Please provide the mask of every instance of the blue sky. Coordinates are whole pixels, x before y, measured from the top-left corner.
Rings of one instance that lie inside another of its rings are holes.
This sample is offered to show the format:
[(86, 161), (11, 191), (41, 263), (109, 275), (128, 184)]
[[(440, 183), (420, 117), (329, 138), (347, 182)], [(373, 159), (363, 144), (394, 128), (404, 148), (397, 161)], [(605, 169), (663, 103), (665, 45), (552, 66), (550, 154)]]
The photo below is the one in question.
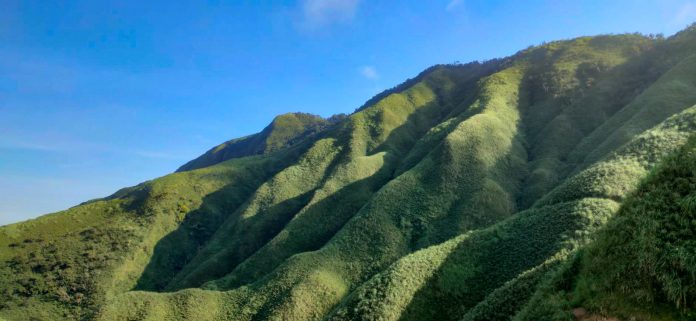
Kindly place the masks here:
[(60, 1), (0, 0), (0, 221), (0, 225), (67, 208), (89, 199), (106, 196), (120, 188), (166, 174), (220, 142), (261, 130), (277, 114), (296, 110), (327, 116), (336, 113), (350, 113), (374, 94), (393, 86), (433, 64), (487, 59), (509, 55), (520, 49), (546, 41), (593, 34), (633, 32), (673, 34), (696, 19), (696, 1), (677, 0), (645, 1), (474, 1), (464, 0), (422, 1), (314, 0), (286, 1), (119, 1)]

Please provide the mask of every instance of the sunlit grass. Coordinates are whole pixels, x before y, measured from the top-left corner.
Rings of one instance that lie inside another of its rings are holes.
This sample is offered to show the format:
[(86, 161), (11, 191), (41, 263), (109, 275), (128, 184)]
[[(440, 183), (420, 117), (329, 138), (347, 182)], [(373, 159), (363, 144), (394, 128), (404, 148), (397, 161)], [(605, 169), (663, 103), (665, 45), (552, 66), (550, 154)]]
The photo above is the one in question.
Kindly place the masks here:
[[(15, 320), (324, 320), (572, 320), (571, 309), (581, 306), (595, 313), (614, 313), (620, 316), (658, 316), (669, 321), (691, 312), (694, 296), (693, 220), (689, 219), (696, 206), (691, 172), (696, 161), (687, 140), (696, 130), (696, 33), (689, 31), (665, 40), (633, 35), (586, 37), (530, 48), (508, 58), (464, 65), (439, 65), (382, 94), (351, 115), (327, 120), (307, 114), (283, 114), (259, 134), (226, 142), (182, 167), (182, 171), (120, 191), (112, 196), (31, 221), (0, 227), (0, 316)], [(628, 311), (629, 302), (641, 302), (646, 309)]]

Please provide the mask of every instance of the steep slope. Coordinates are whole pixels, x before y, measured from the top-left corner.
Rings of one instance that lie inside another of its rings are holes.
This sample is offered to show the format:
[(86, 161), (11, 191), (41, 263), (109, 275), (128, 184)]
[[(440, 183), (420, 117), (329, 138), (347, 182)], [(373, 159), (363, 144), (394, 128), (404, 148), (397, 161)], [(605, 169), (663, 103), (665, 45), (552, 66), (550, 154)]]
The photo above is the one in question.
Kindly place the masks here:
[[(151, 259), (153, 248), (169, 233), (178, 228), (185, 232), (172, 236), (185, 240), (178, 247), (180, 256), (207, 238), (210, 230), (225, 217), (230, 208), (237, 208), (258, 186), (284, 163), (272, 158), (261, 160), (251, 158), (232, 161), (216, 168), (203, 169), (195, 173), (180, 173), (120, 191), (110, 197), (37, 219), (0, 228), (0, 259), (4, 263), (0, 269), (1, 315), (13, 320), (37, 319), (42, 320), (66, 319), (71, 320), (90, 318), (97, 308), (114, 294), (125, 291), (134, 287), (145, 264)], [(283, 156), (294, 158), (296, 153), (289, 152)]]
[(639, 320), (693, 320), (696, 316), (696, 302), (693, 298), (696, 293), (696, 249), (694, 235), (696, 224), (696, 136), (692, 136), (689, 142), (652, 171), (639, 187), (623, 204), (622, 208), (598, 234), (595, 241), (576, 255), (543, 284), (527, 305), (515, 319), (522, 320), (573, 320), (570, 308), (575, 308), (576, 313), (603, 315)]
[(537, 278), (590, 240), (595, 230), (606, 222), (618, 208), (618, 204), (645, 174), (645, 169), (653, 166), (656, 160), (673, 151), (687, 140), (688, 135), (696, 130), (696, 106), (669, 119), (659, 126), (634, 139), (611, 157), (582, 172), (557, 188), (533, 207), (490, 228), (475, 232), (416, 253), (401, 260), (362, 286), (336, 313), (335, 320), (347, 319), (420, 320), (424, 319), (453, 320), (463, 318), (467, 320), (508, 320), (531, 295), (536, 283), (529, 284), (528, 277)]
[[(181, 168), (181, 172), (125, 189), (110, 197), (34, 220), (0, 228), (0, 260), (1, 316), (12, 319), (185, 320), (507, 320), (512, 317), (534, 319), (531, 308), (544, 295), (552, 295), (557, 275), (564, 275), (607, 224), (644, 177), (669, 154), (679, 149), (696, 129), (696, 30), (687, 30), (665, 40), (633, 35), (585, 37), (527, 49), (509, 58), (462, 65), (439, 65), (376, 97), (348, 117), (332, 123), (308, 115), (285, 114), (259, 134), (225, 143)], [(544, 311), (568, 317), (571, 305)]]

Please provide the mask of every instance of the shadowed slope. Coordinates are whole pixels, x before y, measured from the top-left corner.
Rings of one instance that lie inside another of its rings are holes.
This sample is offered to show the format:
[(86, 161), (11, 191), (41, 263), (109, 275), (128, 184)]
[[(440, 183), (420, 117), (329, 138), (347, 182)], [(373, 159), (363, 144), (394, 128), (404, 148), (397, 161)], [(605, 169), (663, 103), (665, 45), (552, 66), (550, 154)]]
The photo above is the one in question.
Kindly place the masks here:
[[(325, 120), (302, 114), (283, 115), (260, 134), (228, 142), (186, 165), (184, 171), (117, 192), (114, 196), (33, 221), (0, 228), (0, 284), (5, 288), (0, 316), (21, 320), (48, 318), (114, 320), (460, 320), (506, 320), (528, 316), (546, 286), (573, 262), (650, 170), (696, 131), (696, 87), (694, 31), (687, 31), (665, 40), (632, 35), (585, 37), (527, 49), (511, 57), (484, 63), (436, 66), (377, 97), (351, 115), (328, 127)], [(568, 316), (568, 306), (549, 312)], [(45, 233), (40, 243), (28, 235)], [(74, 284), (94, 285), (94, 289), (81, 289)]]
[[(694, 219), (696, 212), (693, 201), (696, 195), (696, 136), (692, 136), (689, 142), (657, 167), (627, 199), (618, 213), (597, 236), (597, 240), (575, 256), (556, 273), (548, 277), (528, 304), (514, 320), (573, 320), (569, 309), (579, 307), (587, 308), (591, 313), (633, 320), (692, 320), (696, 314), (694, 297), (696, 293), (695, 246)], [(690, 113), (696, 112), (696, 105)]]
[[(521, 101), (518, 90), (528, 88), (525, 76), (533, 73), (532, 53), (519, 55), (517, 63), (500, 72), (481, 80), (472, 92), (473, 99), (465, 98), (455, 105), (444, 122), (427, 132), (408, 152), (397, 177), (381, 188), (365, 205), (327, 244), (317, 251), (300, 254), (291, 257), (274, 271), (250, 285), (254, 290), (250, 293), (244, 287), (227, 293), (243, 313), (235, 316), (240, 319), (263, 319), (267, 318), (312, 319), (328, 312), (354, 287), (371, 274), (382, 269), (392, 261), (416, 249), (443, 241), (465, 231), (486, 226), (507, 217), (516, 211), (516, 200), (521, 182), (525, 178), (527, 154), (523, 135), (519, 137), (520, 110), (531, 110), (528, 92)], [(608, 66), (627, 60), (615, 58), (621, 55), (621, 46), (604, 46), (603, 42), (588, 45), (583, 39), (559, 46), (590, 48), (585, 50), (596, 50), (601, 54), (589, 55), (585, 59), (607, 61)], [(231, 275), (207, 285), (207, 288), (220, 290), (245, 284), (243, 275), (238, 268)], [(255, 261), (253, 255), (251, 260), (242, 264), (244, 270), (268, 271), (266, 266), (250, 263)], [(354, 117), (372, 113), (383, 121), (389, 118), (369, 107)], [(641, 43), (644, 38), (627, 36), (624, 41), (628, 44)], [(317, 291), (325, 294), (311, 300), (311, 306), (306, 305), (309, 296)], [(363, 150), (369, 150), (369, 144), (360, 140), (354, 145)], [(550, 62), (560, 64), (566, 56), (562, 54)], [(367, 127), (362, 132), (379, 134), (380, 131)], [(529, 268), (544, 261), (546, 256), (542, 252), (537, 263), (532, 264)], [(289, 234), (281, 234), (285, 243)], [(539, 104), (549, 102), (539, 99)], [(564, 50), (572, 54), (574, 50)]]
[[(450, 320), (466, 319), (495, 320), (506, 320), (523, 306), (546, 273), (560, 261), (564, 261), (569, 254), (590, 240), (595, 230), (606, 222), (618, 208), (617, 202), (626, 196), (651, 167), (665, 155), (671, 153), (686, 141), (688, 136), (696, 130), (696, 108), (691, 108), (635, 139), (610, 158), (582, 172), (552, 192), (549, 198), (503, 222), (485, 230), (475, 232), (418, 252), (399, 261), (357, 289), (332, 318), (338, 320), (421, 320), (425, 319)], [(636, 166), (635, 170), (621, 172), (617, 175), (607, 175), (605, 169)], [(500, 316), (499, 311), (509, 311)]]
[[(279, 166), (276, 160), (246, 159), (193, 173), (180, 173), (120, 191), (109, 198), (92, 202), (61, 212), (22, 223), (0, 227), (0, 259), (4, 262), (0, 269), (0, 287), (3, 295), (0, 315), (19, 320), (35, 318), (46, 320), (88, 318), (105, 299), (132, 288), (152, 255), (153, 247), (164, 235), (177, 228), (191, 210), (206, 213), (205, 217), (213, 221), (226, 207), (233, 207)], [(201, 207), (202, 198), (227, 185), (229, 181), (235, 181), (236, 185), (227, 189), (228, 196), (216, 203), (216, 207)]]

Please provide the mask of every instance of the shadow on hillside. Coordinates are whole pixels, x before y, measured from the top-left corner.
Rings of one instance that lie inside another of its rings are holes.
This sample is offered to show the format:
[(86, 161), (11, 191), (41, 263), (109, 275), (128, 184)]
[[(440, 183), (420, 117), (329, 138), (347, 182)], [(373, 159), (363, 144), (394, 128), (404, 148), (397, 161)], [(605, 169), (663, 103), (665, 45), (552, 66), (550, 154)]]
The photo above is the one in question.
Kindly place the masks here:
[(354, 182), (333, 193), (317, 202), (309, 205), (285, 227), (283, 237), (268, 243), (240, 265), (230, 271), (230, 275), (224, 278), (220, 284), (222, 289), (230, 289), (256, 281), (274, 269), (289, 257), (295, 254), (317, 250), (323, 247), (369, 200), (377, 190), (390, 180), (393, 169), (389, 166), (385, 166), (369, 177)]
[[(236, 206), (220, 207), (219, 203), (231, 194), (235, 187), (231, 184), (205, 197), (199, 209), (188, 213), (177, 229), (158, 241), (150, 261), (141, 275), (134, 290), (169, 291), (190, 287), (197, 287), (206, 282), (218, 279), (234, 271), (228, 282), (227, 288), (249, 283), (271, 271), (287, 258), (295, 254), (320, 249), (369, 200), (376, 191), (392, 179), (395, 171), (403, 157), (427, 131), (441, 120), (442, 112), (436, 117), (432, 117), (441, 107), (442, 100), (437, 100), (411, 113), (403, 124), (391, 131), (388, 137), (375, 150), (387, 152), (384, 166), (369, 177), (352, 183), (316, 203), (308, 204), (314, 194), (315, 190), (278, 204), (242, 221), (239, 216), (246, 203), (241, 203)], [(173, 279), (183, 277), (180, 273), (199, 255), (203, 254), (220, 233), (227, 233), (238, 241), (227, 244), (217, 244), (219, 251), (207, 254), (200, 263), (214, 263), (204, 274), (185, 286), (171, 284)], [(285, 228), (290, 235), (280, 241), (269, 244), (272, 239)], [(331, 173), (337, 163), (344, 160), (344, 153), (331, 164), (327, 173)], [(239, 265), (251, 257), (256, 264)], [(264, 254), (254, 256), (263, 247)], [(295, 218), (302, 209), (303, 215)], [(338, 138), (346, 143), (346, 137)], [(253, 190), (245, 199), (253, 196)], [(340, 136), (340, 132), (332, 132)], [(394, 157), (394, 152), (400, 156)]]
[[(468, 310), (485, 299), (493, 291), (524, 272), (542, 263), (562, 247), (561, 240), (574, 230), (560, 231), (557, 222), (548, 222), (540, 216), (536, 221), (525, 228), (519, 227), (510, 231), (488, 230), (462, 242), (454, 248), (433, 274), (411, 298), (409, 304), (403, 311), (399, 320), (419, 320), (423, 319), (446, 320), (460, 320)], [(624, 63), (602, 71), (601, 76), (596, 65), (582, 64), (574, 76), (584, 82), (601, 81), (614, 81), (609, 75), (616, 73), (638, 72), (643, 61), (640, 56)], [(540, 194), (529, 196), (524, 188), (518, 191), (516, 203), (519, 210), (527, 209), (538, 199), (555, 188), (559, 182), (571, 176), (564, 167), (559, 167), (557, 181), (550, 182)], [(640, 91), (635, 88), (643, 88), (647, 78), (640, 78), (627, 86), (612, 88), (620, 98), (620, 106), (611, 106), (610, 113), (604, 116), (606, 121), (623, 106), (639, 95)], [(578, 96), (556, 98), (551, 102), (564, 105), (550, 115), (545, 115), (543, 123), (549, 123), (557, 117), (562, 116), (563, 109), (573, 106), (581, 107), (583, 95), (592, 95), (599, 89), (582, 87)], [(534, 92), (534, 84), (522, 83), (520, 87), (520, 96), (529, 99), (529, 106), (517, 106), (521, 113), (521, 124), (527, 124), (533, 107), (538, 106)], [(524, 303), (529, 298), (519, 297), (526, 291), (517, 289), (514, 297), (510, 297), (505, 306), (511, 310), (498, 315), (514, 315), (516, 307)], [(582, 137), (562, 137), (569, 145), (575, 146), (585, 137), (604, 122), (599, 121), (591, 128), (582, 128)], [(525, 139), (530, 129), (518, 124), (516, 139)], [(525, 145), (529, 156), (527, 166), (532, 166), (538, 155), (534, 155), (534, 151)], [(557, 156), (562, 162), (573, 149), (569, 148)], [(533, 137), (543, 132), (541, 128), (532, 131)], [(529, 175), (521, 181), (527, 186)], [(531, 199), (523, 200), (519, 197), (527, 195)], [(498, 162), (497, 166), (502, 166), (505, 162)], [(472, 213), (460, 213), (460, 215), (469, 215)]]
[[(191, 261), (208, 242), (214, 239), (214, 235), (220, 231), (222, 226), (232, 226), (231, 228), (238, 228), (241, 204), (235, 204), (231, 206), (225, 203), (226, 198), (239, 197), (234, 195), (238, 190), (231, 184), (205, 197), (199, 209), (189, 212), (177, 229), (171, 232), (157, 242), (150, 261), (140, 277), (134, 290), (163, 291), (174, 277)], [(282, 202), (251, 218), (247, 224), (253, 226), (261, 221), (265, 227), (256, 231), (255, 238), (263, 239), (272, 237), (292, 218), (292, 214), (287, 211), (298, 210), (308, 202), (311, 196), (310, 192)], [(243, 252), (247, 248), (252, 248), (255, 244), (243, 244), (239, 250)]]
[[(435, 235), (425, 244), (421, 244), (413, 250), (439, 244), (463, 233), (484, 229), (509, 218), (519, 212), (517, 200), (522, 190), (520, 185), (528, 176), (526, 169), (529, 165), (529, 148), (526, 142), (526, 128), (524, 124), (524, 110), (529, 106), (531, 98), (527, 89), (529, 85), (523, 78), (517, 86), (519, 92), (511, 107), (519, 115), (510, 139), (511, 145), (499, 155), (490, 167), (479, 167), (475, 164), (466, 163), (469, 167), (466, 175), (471, 175), (469, 184), (461, 186), (462, 182), (458, 182), (459, 194), (447, 211), (446, 215), (429, 221), (430, 234)], [(401, 311), (399, 320), (458, 320), (462, 318), (461, 307), (467, 307), (469, 297), (455, 295), (432, 290), (442, 286), (454, 286), (461, 281), (457, 278), (471, 271), (460, 272), (468, 269), (477, 271), (486, 267), (461, 265), (454, 274), (452, 278), (444, 279), (439, 277), (448, 274), (446, 268), (458, 263), (458, 252), (467, 251), (466, 240), (455, 247), (427, 281), (414, 293), (406, 307)], [(481, 192), (486, 191), (486, 181), (494, 181), (501, 190), (494, 190), (491, 196)], [(465, 110), (460, 116), (460, 122), (466, 122), (473, 114)], [(492, 249), (487, 253), (481, 253), (476, 255), (489, 255), (494, 262), (496, 250)], [(483, 273), (479, 281), (485, 285), (489, 274)], [(484, 247), (494, 242), (490, 240), (482, 243)], [(480, 284), (465, 285), (474, 289)], [(483, 172), (473, 171), (474, 169), (483, 170)], [(507, 206), (498, 206), (507, 202)], [(525, 168), (520, 174), (520, 167)], [(476, 139), (475, 135), (468, 139)], [(515, 244), (506, 244), (507, 247)], [(491, 199), (497, 197), (504, 199)]]
[[(343, 226), (372, 196), (377, 190), (391, 179), (394, 167), (386, 165), (369, 177), (353, 182), (319, 201), (308, 204), (316, 190), (282, 202), (249, 218), (240, 219), (239, 214), (245, 206), (227, 210), (235, 213), (225, 216), (226, 209), (218, 207), (221, 200), (229, 193), (228, 186), (204, 198), (199, 210), (190, 212), (178, 228), (161, 239), (155, 247), (150, 261), (141, 276), (134, 290), (161, 291), (172, 291), (188, 287), (197, 287), (206, 282), (218, 279), (234, 271), (234, 275), (227, 281), (226, 288), (231, 288), (252, 282), (269, 272), (287, 258), (295, 254), (319, 249), (340, 230)], [(205, 276), (195, 280), (195, 284), (172, 288), (170, 283), (197, 255), (201, 255), (204, 248), (210, 245), (218, 233), (232, 233), (237, 238), (229, 244), (219, 244), (225, 247), (205, 258), (201, 263), (213, 258), (216, 270), (208, 270)], [(268, 243), (283, 230), (289, 234), (274, 243)], [(240, 268), (240, 264), (251, 258), (254, 262)], [(295, 216), (301, 212), (302, 216)]]
[[(191, 287), (198, 287), (207, 282), (225, 277), (223, 289), (228, 289), (252, 282), (272, 271), (286, 259), (295, 254), (319, 249), (335, 235), (364, 205), (378, 190), (392, 179), (405, 157), (429, 129), (443, 121), (458, 104), (470, 98), (475, 91), (474, 86), (465, 93), (458, 92), (456, 98), (451, 94), (447, 97), (435, 87), (437, 99), (415, 110), (402, 124), (391, 131), (386, 139), (368, 153), (386, 152), (385, 163), (376, 173), (346, 186), (315, 203), (309, 204), (316, 190), (278, 204), (242, 221), (239, 216), (246, 203), (242, 202), (234, 206), (220, 207), (219, 203), (235, 188), (231, 185), (205, 197), (200, 208), (188, 214), (178, 228), (157, 242), (151, 259), (137, 283), (135, 290), (170, 291)], [(339, 142), (347, 149), (353, 136), (339, 131), (333, 131), (329, 135), (338, 135)], [(378, 123), (386, 115), (381, 113), (374, 116)], [(418, 162), (428, 154), (424, 153), (411, 161)], [(283, 237), (271, 242), (281, 231), (285, 231)], [(338, 162), (345, 161), (345, 152), (337, 158)], [(327, 175), (331, 174), (337, 163), (332, 163)], [(253, 191), (244, 198), (247, 202)], [(228, 241), (219, 243), (219, 239)]]

